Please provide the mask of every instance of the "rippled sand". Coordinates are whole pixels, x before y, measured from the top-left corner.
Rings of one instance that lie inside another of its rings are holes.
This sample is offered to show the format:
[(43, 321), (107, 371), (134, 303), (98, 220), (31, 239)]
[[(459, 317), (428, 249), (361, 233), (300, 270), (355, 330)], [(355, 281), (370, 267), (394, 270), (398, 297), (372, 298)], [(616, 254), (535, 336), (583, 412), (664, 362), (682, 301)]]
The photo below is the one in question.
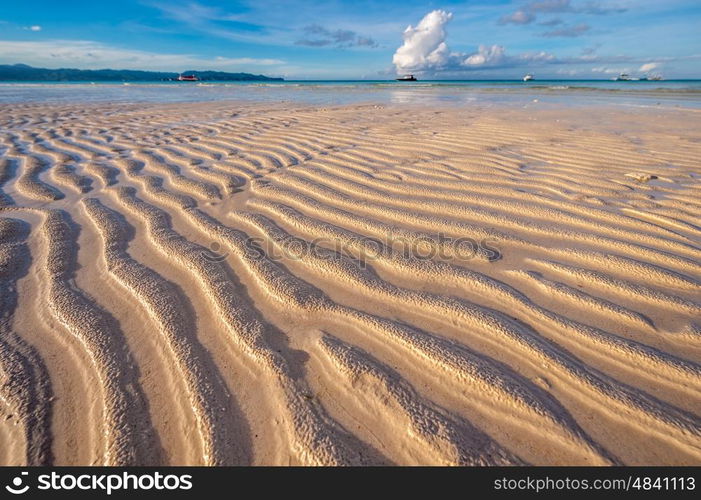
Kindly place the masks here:
[(0, 118), (0, 464), (700, 464), (701, 455), (701, 114), (691, 110), (408, 108), (375, 106), (319, 107), (212, 103), (165, 105), (2, 105)]

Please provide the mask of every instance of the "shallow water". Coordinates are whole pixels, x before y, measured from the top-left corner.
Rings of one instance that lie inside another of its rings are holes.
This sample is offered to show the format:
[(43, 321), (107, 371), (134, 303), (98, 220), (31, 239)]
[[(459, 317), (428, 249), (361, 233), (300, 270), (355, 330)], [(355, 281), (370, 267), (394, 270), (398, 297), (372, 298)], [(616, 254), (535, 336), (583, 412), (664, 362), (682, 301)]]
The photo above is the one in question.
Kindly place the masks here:
[(0, 103), (5, 102), (187, 102), (229, 100), (264, 102), (295, 102), (320, 105), (336, 105), (366, 103), (399, 104), (445, 104), (522, 105), (534, 102), (569, 106), (590, 105), (651, 106), (701, 108), (701, 80), (615, 82), (603, 81), (542, 80), (525, 83), (518, 81), (430, 81), (408, 82), (380, 81), (315, 81), (198, 83), (178, 82), (91, 83), (87, 82), (74, 82), (0, 83)]

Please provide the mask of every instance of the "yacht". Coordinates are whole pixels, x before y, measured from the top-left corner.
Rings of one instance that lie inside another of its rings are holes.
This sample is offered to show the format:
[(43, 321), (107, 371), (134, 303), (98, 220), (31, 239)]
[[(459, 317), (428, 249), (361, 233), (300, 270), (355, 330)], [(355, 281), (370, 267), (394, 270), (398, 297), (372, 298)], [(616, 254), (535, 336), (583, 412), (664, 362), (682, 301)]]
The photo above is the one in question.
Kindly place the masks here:
[(417, 80), (413, 74), (409, 74), (401, 77), (396, 78), (397, 81), (417, 81)]
[(181, 75), (178, 75), (177, 81), (199, 81), (199, 78), (195, 75), (185, 75), (179, 74)]

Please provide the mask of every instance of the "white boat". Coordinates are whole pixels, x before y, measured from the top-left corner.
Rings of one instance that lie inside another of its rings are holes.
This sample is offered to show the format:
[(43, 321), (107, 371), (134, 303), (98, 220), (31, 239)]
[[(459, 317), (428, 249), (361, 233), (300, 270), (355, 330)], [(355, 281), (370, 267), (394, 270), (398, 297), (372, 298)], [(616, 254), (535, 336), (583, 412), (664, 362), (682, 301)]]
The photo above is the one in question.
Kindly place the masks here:
[(529, 73), (524, 76), (523, 79), (524, 82), (531, 81), (535, 78), (534, 77), (533, 75)]
[(618, 77), (615, 78), (615, 81), (630, 81), (635, 79), (631, 78), (629, 74), (625, 73), (621, 73)]

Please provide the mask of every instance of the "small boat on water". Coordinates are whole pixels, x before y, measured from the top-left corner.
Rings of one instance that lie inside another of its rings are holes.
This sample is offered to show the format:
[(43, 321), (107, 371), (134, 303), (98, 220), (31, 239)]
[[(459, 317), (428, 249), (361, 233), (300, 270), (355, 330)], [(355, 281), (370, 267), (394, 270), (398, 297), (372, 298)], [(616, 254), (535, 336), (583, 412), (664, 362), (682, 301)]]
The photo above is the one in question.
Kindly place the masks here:
[(621, 73), (621, 74), (613, 80), (618, 81), (628, 81), (637, 80), (634, 78), (630, 77), (630, 75), (626, 73)]
[(396, 78), (397, 81), (417, 81), (417, 80), (413, 74), (408, 74), (410, 75), (405, 75), (401, 77)]
[(199, 78), (195, 75), (185, 75), (179, 74), (177, 80), (178, 81), (199, 81)]
[(534, 77), (531, 73), (527, 74), (523, 77), (523, 81), (526, 82), (534, 80)]

